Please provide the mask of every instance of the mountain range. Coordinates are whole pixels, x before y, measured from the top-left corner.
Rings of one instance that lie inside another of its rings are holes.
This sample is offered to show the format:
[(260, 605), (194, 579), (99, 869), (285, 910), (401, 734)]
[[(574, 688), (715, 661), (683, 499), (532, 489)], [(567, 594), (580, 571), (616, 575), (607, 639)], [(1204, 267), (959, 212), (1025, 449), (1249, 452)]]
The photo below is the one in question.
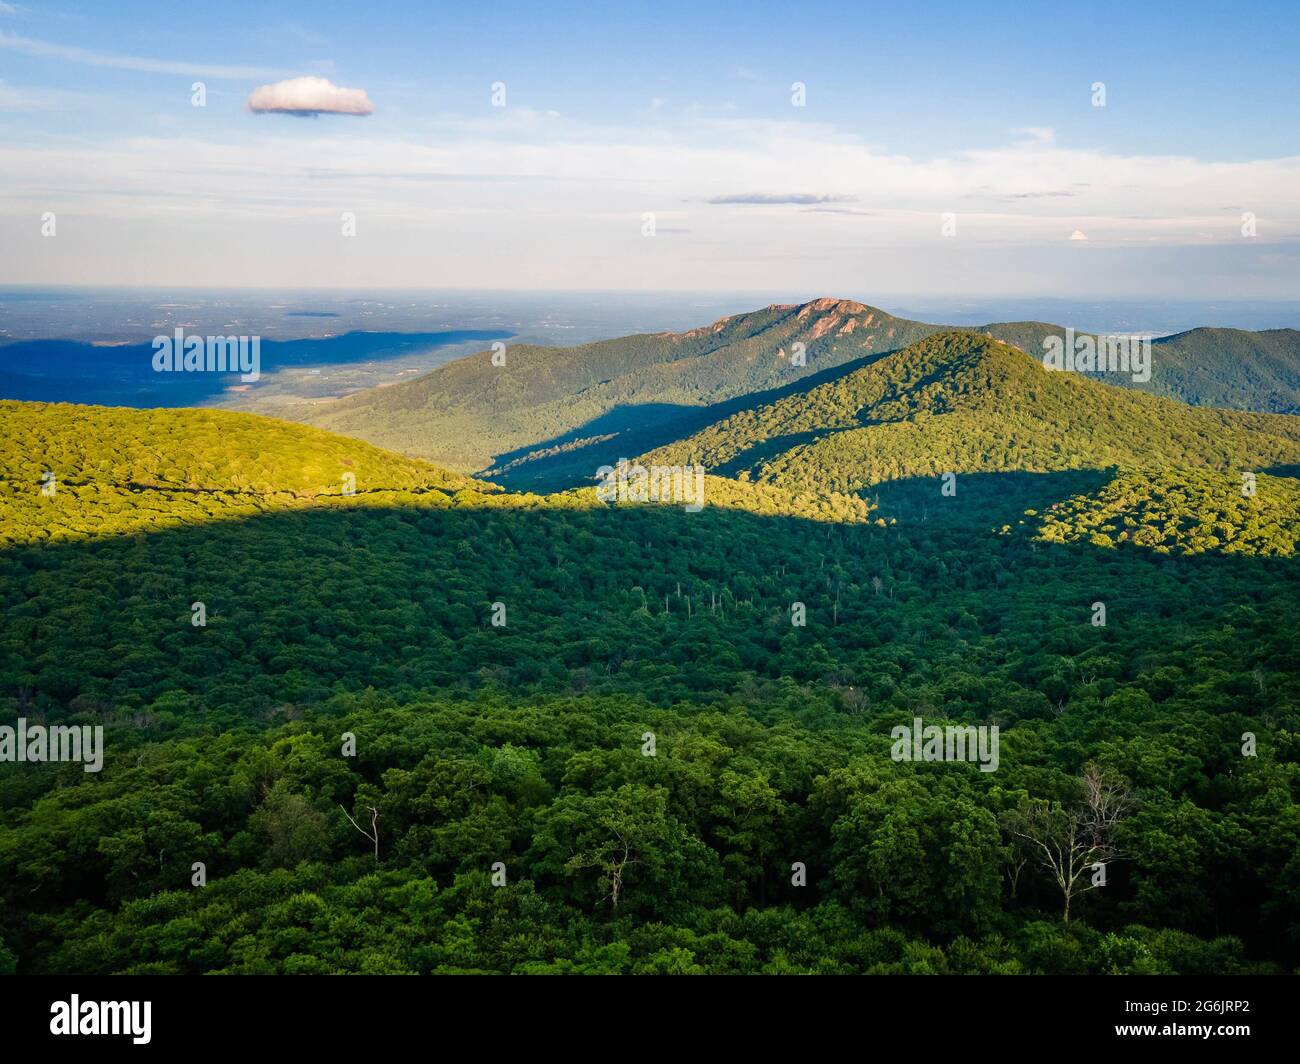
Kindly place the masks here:
[[(515, 488), (550, 491), (590, 482), (598, 467), (669, 445), (734, 416), (744, 416), (834, 382), (936, 333), (963, 332), (1003, 342), (1027, 362), (1041, 362), (1045, 338), (1064, 335), (1066, 330), (1041, 322), (998, 323), (959, 330), (905, 319), (853, 301), (825, 298), (798, 305), (774, 305), (680, 333), (638, 335), (571, 347), (509, 346), (503, 361), (488, 351), (452, 362), (414, 380), (358, 393), (334, 401), (286, 408), (277, 412)], [(1228, 329), (1196, 329), (1153, 341), (1151, 380), (1137, 382), (1127, 373), (1091, 374), (1105, 383), (1202, 406), (1272, 413), (1300, 412), (1300, 331), (1285, 329), (1256, 332)]]

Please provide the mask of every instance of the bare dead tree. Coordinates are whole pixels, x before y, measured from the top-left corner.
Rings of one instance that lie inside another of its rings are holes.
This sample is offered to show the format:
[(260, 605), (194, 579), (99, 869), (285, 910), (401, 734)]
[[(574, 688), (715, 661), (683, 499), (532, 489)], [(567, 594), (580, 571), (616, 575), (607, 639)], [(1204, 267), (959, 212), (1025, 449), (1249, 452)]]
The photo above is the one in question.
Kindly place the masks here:
[(622, 897), (625, 876), (629, 867), (640, 863), (640, 859), (634, 855), (632, 843), (628, 835), (612, 824), (606, 823), (615, 837), (596, 849), (573, 855), (567, 863), (567, 867), (574, 870), (591, 867), (601, 870), (600, 885), (606, 891), (601, 901), (609, 901), (613, 910), (617, 911)]
[(372, 814), (371, 829), (369, 833), (359, 825), (341, 804), (339, 805), (356, 830), (373, 843), (375, 860), (379, 861), (379, 838), (377, 827), (378, 811), (376, 807), (369, 807)]
[(1087, 765), (1080, 776), (1081, 802), (1071, 810), (1056, 803), (1038, 802), (1014, 813), (1007, 819), (1007, 828), (1057, 884), (1063, 895), (1063, 921), (1069, 924), (1072, 900), (1077, 896), (1101, 884), (1088, 873), (1125, 857), (1114, 842), (1115, 829), (1125, 818), (1134, 800), (1127, 780), (1107, 773), (1095, 765)]

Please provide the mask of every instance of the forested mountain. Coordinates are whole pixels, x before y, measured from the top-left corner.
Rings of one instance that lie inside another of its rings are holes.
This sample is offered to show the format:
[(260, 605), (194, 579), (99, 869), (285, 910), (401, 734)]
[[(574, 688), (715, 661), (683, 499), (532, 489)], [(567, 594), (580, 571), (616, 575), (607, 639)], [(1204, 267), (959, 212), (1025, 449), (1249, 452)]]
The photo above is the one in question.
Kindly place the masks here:
[(1284, 329), (1256, 331), (1216, 328), (1201, 328), (1153, 340), (1153, 357), (1158, 368), (1148, 385), (1136, 386), (1192, 404), (1285, 413), (1300, 413), (1300, 330)]
[[(467, 473), (505, 465), (529, 452), (557, 448), (567, 451), (634, 429), (666, 427), (668, 440), (680, 434), (670, 425), (716, 403), (787, 385), (809, 375), (902, 346), (934, 329), (851, 301), (825, 299), (802, 305), (776, 305), (678, 334), (667, 333), (627, 337), (569, 348), (516, 345), (505, 350), (505, 365), (494, 365), (491, 350), (453, 362), (420, 378), (312, 408), (306, 415), (317, 425), (429, 458)], [(803, 343), (805, 364), (798, 366), (793, 344)], [(581, 465), (589, 476), (601, 462), (584, 458)]]
[[(675, 442), (729, 416), (765, 406), (812, 383), (825, 383), (949, 327), (902, 319), (850, 300), (822, 299), (799, 305), (775, 305), (683, 333), (633, 336), (574, 347), (509, 346), (496, 365), (491, 350), (453, 362), (412, 381), (363, 392), (333, 402), (287, 409), (287, 415), (519, 489), (551, 491), (588, 482), (598, 467)], [(1143, 382), (1121, 372), (1096, 375), (1104, 383), (1174, 398), (1189, 404), (1281, 413), (1300, 411), (1300, 332), (1200, 329), (1153, 341), (1151, 379)], [(1041, 322), (1010, 322), (960, 330), (1000, 340), (1041, 363), (1045, 337), (1064, 337), (1063, 327)]]
[(936, 334), (833, 381), (729, 417), (688, 438), (644, 456), (643, 462), (700, 463), (717, 472), (800, 490), (818, 487), (853, 493), (887, 481), (952, 473), (1148, 467), (1210, 468), (1241, 471), (1296, 462), (1300, 452), (1300, 419), (1277, 415), (1193, 408), (1173, 401), (1117, 389), (1077, 374), (1049, 371), (1011, 347), (978, 334), (952, 331)]
[[(1297, 456), (1300, 418), (1201, 410), (1043, 370), (1022, 353), (979, 334), (946, 332), (791, 385), (789, 391), (655, 453), (750, 473), (751, 482), (710, 476), (704, 507), (604, 504), (591, 488), (546, 496), (511, 493), (344, 437), (247, 415), (6, 403), (0, 409), (0, 721), (104, 727), (103, 772), (72, 764), (0, 764), (0, 970), (27, 972), (766, 972), (1219, 973), (1288, 971), (1300, 964), (1300, 686)], [(1036, 814), (1073, 824), (1098, 780), (1126, 795), (1106, 884), (1067, 899), (1019, 834)], [(915, 719), (1001, 729), (1000, 766), (895, 760), (891, 730)], [(572, 386), (579, 367), (567, 365), (538, 394)], [(956, 495), (943, 495), (940, 472), (956, 472)], [(661, 338), (665, 353), (697, 341)]]
[[(1117, 386), (1169, 397), (1191, 405), (1280, 413), (1300, 413), (1300, 331), (1288, 328), (1257, 331), (1227, 328), (1200, 328), (1152, 339), (1151, 380), (1140, 381), (1125, 373), (1094, 373), (1095, 378)], [(977, 330), (1042, 359), (1045, 338), (1064, 336), (1064, 328), (1037, 321), (988, 325)]]
[(1164, 552), (1294, 556), (1300, 546), (1300, 483), (1293, 476), (1275, 477), (1260, 474), (1252, 484), (1254, 494), (1244, 494), (1241, 476), (1200, 470), (1162, 470), (1130, 471), (1115, 477), (1094, 495), (1075, 495), (1051, 505), (1043, 514), (1039, 525), (1042, 539), (1052, 542), (1087, 542), (1107, 548), (1126, 542)]

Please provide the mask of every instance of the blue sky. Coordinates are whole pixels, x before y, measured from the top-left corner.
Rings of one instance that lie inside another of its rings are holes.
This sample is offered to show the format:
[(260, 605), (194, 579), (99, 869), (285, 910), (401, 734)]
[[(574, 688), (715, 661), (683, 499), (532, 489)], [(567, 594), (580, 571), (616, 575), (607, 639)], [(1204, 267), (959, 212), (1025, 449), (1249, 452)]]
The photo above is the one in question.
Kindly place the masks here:
[[(0, 239), (19, 252), (0, 264), (0, 283), (285, 284), (349, 287), (682, 288), (1013, 295), (1283, 297), (1300, 290), (1297, 101), (1300, 97), (1300, 21), (1288, 4), (649, 4), (624, 7), (566, 4), (25, 3), (0, 1)], [(305, 74), (364, 91), (374, 110), (369, 116), (252, 114), (245, 103), (253, 89)], [(191, 107), (192, 81), (205, 82), (206, 107)], [(491, 107), (490, 85), (506, 84), (506, 107)], [(41, 237), (39, 219), (54, 212), (57, 236)], [(356, 237), (341, 236), (342, 212), (356, 217)], [(792, 83), (806, 85), (806, 106), (792, 106)], [(1105, 82), (1106, 107), (1093, 106), (1093, 82)]]

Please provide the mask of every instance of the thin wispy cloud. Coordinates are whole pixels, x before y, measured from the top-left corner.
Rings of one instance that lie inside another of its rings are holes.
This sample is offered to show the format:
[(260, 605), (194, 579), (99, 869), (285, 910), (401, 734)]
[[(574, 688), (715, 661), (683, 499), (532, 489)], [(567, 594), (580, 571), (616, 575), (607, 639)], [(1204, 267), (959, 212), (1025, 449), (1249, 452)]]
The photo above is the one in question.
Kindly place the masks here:
[(248, 108), (255, 113), (277, 113), (300, 117), (314, 117), (324, 114), (363, 116), (373, 114), (373, 106), (364, 89), (339, 87), (323, 77), (303, 76), (259, 87), (247, 99)]
[(54, 105), (48, 94), (35, 92), (10, 86), (4, 80), (0, 79), (0, 111), (30, 111), (46, 109)]
[(824, 206), (813, 206), (804, 209), (804, 213), (819, 213), (840, 215), (863, 216), (876, 216), (879, 212), (846, 207)]
[(990, 193), (969, 193), (963, 198), (972, 199), (1020, 200), (1037, 199), (1068, 198), (1080, 195), (1079, 191), (1065, 190), (1046, 190), (1042, 191), (1007, 193), (994, 195)]
[(854, 201), (856, 197), (843, 195), (796, 193), (745, 193), (722, 195), (708, 198), (705, 202), (715, 205), (777, 205), (781, 204), (810, 205)]
[(1011, 131), (1013, 135), (1018, 135), (1031, 142), (1039, 144), (1050, 145), (1055, 143), (1055, 131), (1050, 127), (1029, 126), (1016, 128)]
[(96, 66), (143, 72), (224, 79), (249, 79), (273, 76), (276, 72), (261, 68), (218, 65), (120, 55), (95, 51), (81, 47), (62, 45), (0, 31), (0, 47), (35, 57)]
[(330, 43), (327, 35), (294, 20), (283, 20), (255, 31), (252, 36), (261, 43), (274, 47), (279, 47), (287, 43), (297, 46), (304, 46), (312, 48), (326, 48)]

